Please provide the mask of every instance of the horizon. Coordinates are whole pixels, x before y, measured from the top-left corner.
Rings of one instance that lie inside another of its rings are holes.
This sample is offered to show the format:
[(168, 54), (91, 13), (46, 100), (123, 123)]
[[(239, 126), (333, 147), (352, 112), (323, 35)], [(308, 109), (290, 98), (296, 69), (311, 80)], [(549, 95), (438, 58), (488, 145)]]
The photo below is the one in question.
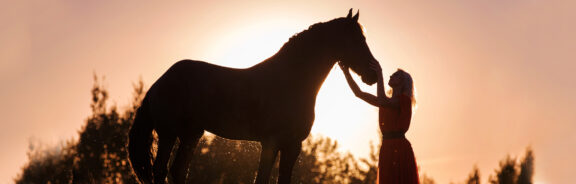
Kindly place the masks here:
[[(532, 147), (536, 158), (535, 183), (565, 183), (571, 181), (570, 165), (575, 163), (576, 136), (568, 132), (575, 129), (576, 117), (571, 113), (576, 107), (576, 81), (573, 51), (576, 47), (573, 35), (576, 25), (570, 18), (576, 14), (569, 9), (576, 3), (567, 1), (512, 1), (464, 2), (448, 0), (435, 3), (383, 2), (314, 2), (298, 1), (289, 3), (260, 1), (228, 2), (227, 6), (221, 6), (221, 2), (144, 3), (118, 2), (14, 2), (2, 18), (6, 20), (8, 29), (0, 30), (0, 38), (5, 44), (0, 52), (0, 84), (7, 87), (0, 91), (0, 111), (6, 133), (2, 135), (0, 145), (11, 150), (1, 153), (0, 183), (11, 183), (25, 163), (29, 144), (38, 141), (50, 146), (74, 138), (90, 113), (89, 102), (93, 73), (104, 76), (111, 102), (121, 106), (129, 104), (133, 84), (140, 77), (148, 87), (176, 61), (188, 58), (236, 68), (251, 66), (273, 55), (293, 35), (307, 29), (310, 25), (346, 16), (349, 8), (360, 11), (360, 23), (365, 27), (367, 42), (373, 54), (382, 66), (385, 79), (399, 67), (411, 73), (415, 81), (417, 106), (407, 138), (411, 141), (421, 173), (431, 176), (437, 183), (461, 182), (477, 164), (484, 182), (506, 155), (522, 157), (526, 147)], [(335, 65), (319, 92), (316, 103), (316, 117), (312, 134), (326, 136), (338, 141), (342, 152), (350, 151), (357, 157), (366, 157), (370, 141), (378, 144), (377, 109), (356, 98), (348, 87), (340, 69)], [(368, 86), (356, 80), (363, 90), (375, 94), (375, 86)]]

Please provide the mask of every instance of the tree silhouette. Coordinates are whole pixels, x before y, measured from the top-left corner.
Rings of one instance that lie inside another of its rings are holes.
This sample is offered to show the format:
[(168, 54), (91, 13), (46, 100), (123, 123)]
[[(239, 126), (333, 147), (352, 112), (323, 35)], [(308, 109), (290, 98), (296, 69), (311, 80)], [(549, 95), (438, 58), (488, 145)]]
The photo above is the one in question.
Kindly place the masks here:
[(516, 182), (517, 172), (515, 163), (515, 159), (512, 158), (508, 155), (505, 159), (500, 162), (500, 168), (494, 172), (496, 172), (496, 173), (495, 177), (491, 178), (490, 183), (495, 184), (515, 184)]
[[(217, 136), (205, 136), (199, 144), (200, 149), (196, 149), (192, 170), (189, 177), (191, 183), (252, 183), (256, 175), (258, 164), (259, 154), (261, 147), (257, 142), (232, 140), (225, 139)], [(358, 163), (350, 153), (342, 154), (337, 151), (337, 143), (329, 138), (323, 137), (309, 137), (303, 145), (303, 150), (294, 169), (293, 180), (294, 183), (375, 183), (375, 165), (370, 165), (368, 169), (361, 169)], [(273, 175), (271, 181), (273, 184), (277, 179), (278, 160), (277, 158)], [(370, 170), (374, 171), (373, 175), (368, 174)], [(240, 169), (229, 169), (231, 168), (242, 168)]]
[(529, 183), (529, 184), (533, 183), (532, 178), (534, 171), (534, 156), (533, 152), (531, 148), (527, 148), (524, 159), (517, 164), (516, 160), (508, 156), (500, 162), (500, 169), (496, 170), (495, 177), (490, 175), (490, 183), (495, 184), (524, 184)]
[(534, 156), (533, 152), (531, 148), (527, 148), (526, 154), (524, 158), (520, 164), (520, 173), (518, 177), (517, 182), (519, 184), (533, 184), (532, 180), (534, 172)]
[(368, 169), (366, 170), (360, 170), (360, 175), (364, 176), (364, 180), (355, 180), (351, 181), (351, 183), (362, 184), (371, 184), (376, 182), (377, 180), (378, 165), (379, 153), (376, 149), (381, 146), (379, 145), (375, 146), (374, 144), (373, 146), (373, 142), (370, 142), (370, 152), (369, 157), (368, 159), (364, 158), (360, 158), (360, 162), (364, 167), (368, 167)]
[(72, 170), (74, 159), (74, 155), (72, 147), (74, 143), (68, 142), (54, 149), (47, 149), (42, 147), (42, 145), (38, 145), (31, 143), (27, 154), (29, 161), (22, 170), (22, 172), (19, 176), (19, 178), (15, 180), (15, 183), (21, 184), (36, 183), (71, 183), (72, 175)]
[[(95, 82), (91, 91), (92, 97), (90, 105), (92, 112), (79, 132), (79, 139), (68, 141), (52, 148), (46, 148), (40, 144), (31, 143), (27, 155), (29, 160), (14, 181), (19, 184), (38, 183), (137, 183), (137, 179), (130, 166), (126, 151), (127, 135), (132, 123), (135, 113), (144, 94), (144, 86), (141, 80), (133, 86), (134, 90), (132, 102), (121, 114), (115, 105), (108, 105), (108, 93), (97, 77), (93, 77)], [(379, 145), (375, 146), (371, 144), (369, 158), (356, 159), (349, 153), (343, 153), (339, 151), (337, 142), (327, 137), (317, 136), (310, 136), (303, 143), (302, 151), (294, 168), (292, 179), (293, 183), (329, 183), (372, 184), (376, 182)], [(253, 183), (256, 175), (259, 160), (260, 146), (257, 142), (230, 140), (209, 134), (203, 136), (196, 148), (194, 158), (189, 173), (189, 183), (198, 183), (215, 184), (226, 183)], [(529, 148), (526, 152), (524, 159), (517, 165), (515, 159), (508, 157), (500, 163), (500, 167), (490, 179), (489, 183), (509, 184), (507, 183), (531, 184), (534, 171), (534, 152)], [(467, 183), (480, 183), (480, 176), (476, 167), (468, 178)], [(436, 182), (430, 177), (422, 174), (421, 180), (422, 184), (432, 184)], [(278, 158), (270, 181), (276, 182), (278, 175)]]
[(428, 176), (424, 173), (421, 175), (420, 182), (420, 183), (425, 184), (435, 184), (435, 181), (433, 180), (434, 179)]
[[(127, 142), (127, 136), (135, 114), (144, 93), (142, 81), (134, 85), (133, 102), (123, 113), (119, 113), (118, 108), (112, 105), (108, 105), (108, 92), (95, 75), (91, 103), (92, 114), (86, 119), (86, 123), (79, 132), (79, 139), (52, 149), (45, 149), (32, 145), (28, 153), (29, 161), (22, 169), (22, 173), (15, 179), (15, 183), (137, 183), (136, 177), (133, 173), (128, 160), (126, 148)], [(193, 166), (189, 172), (191, 183), (253, 183), (256, 173), (259, 160), (260, 145), (256, 142), (231, 140), (212, 135), (207, 135), (202, 138), (195, 151)], [(349, 153), (339, 153), (337, 142), (325, 137), (310, 136), (303, 144), (303, 150), (294, 169), (293, 178), (294, 183), (375, 183), (377, 153), (373, 152), (370, 160), (363, 159), (359, 162)], [(276, 181), (278, 170), (278, 159), (272, 180)]]
[(468, 184), (480, 184), (480, 177), (479, 170), (477, 166), (474, 166), (472, 173), (468, 176), (468, 178), (466, 182)]
[[(92, 90), (92, 104), (90, 105), (92, 109), (92, 115), (86, 120), (86, 124), (80, 132), (79, 140), (76, 149), (77, 152), (74, 164), (74, 183), (117, 183), (122, 181), (124, 183), (136, 183), (135, 177), (131, 174), (131, 169), (128, 165), (128, 157), (126, 149), (128, 132), (133, 120), (134, 108), (138, 106), (135, 103), (124, 115), (120, 115), (117, 111), (116, 106), (111, 106), (110, 110), (107, 110), (107, 105), (108, 93), (100, 83), (95, 75), (95, 83)], [(139, 82), (134, 88), (134, 99), (140, 99), (143, 94), (143, 83)]]

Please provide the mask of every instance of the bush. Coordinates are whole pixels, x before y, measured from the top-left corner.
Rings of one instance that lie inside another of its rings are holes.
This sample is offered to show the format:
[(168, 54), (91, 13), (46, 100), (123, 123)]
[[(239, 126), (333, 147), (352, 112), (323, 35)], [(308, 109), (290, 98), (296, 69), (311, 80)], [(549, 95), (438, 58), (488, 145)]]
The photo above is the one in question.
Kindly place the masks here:
[[(87, 118), (86, 123), (79, 132), (79, 141), (71, 141), (60, 148), (52, 149), (31, 149), (28, 154), (29, 162), (24, 167), (21, 174), (15, 179), (15, 183), (137, 183), (137, 179), (130, 166), (127, 153), (128, 132), (132, 124), (135, 113), (144, 94), (142, 81), (134, 86), (133, 103), (122, 113), (118, 113), (117, 107), (107, 105), (108, 94), (96, 78), (92, 91), (92, 114)], [(217, 136), (209, 135), (203, 137), (197, 146), (189, 176), (191, 183), (253, 183), (256, 175), (261, 147), (257, 142), (229, 140)], [(303, 144), (303, 148), (293, 172), (293, 181), (297, 183), (375, 183), (376, 166), (374, 161), (370, 162), (366, 160), (358, 161), (349, 153), (344, 154), (339, 152), (337, 142), (325, 137), (310, 137)], [(278, 159), (272, 177), (275, 181), (278, 177)], [(373, 161), (378, 153), (373, 153)]]

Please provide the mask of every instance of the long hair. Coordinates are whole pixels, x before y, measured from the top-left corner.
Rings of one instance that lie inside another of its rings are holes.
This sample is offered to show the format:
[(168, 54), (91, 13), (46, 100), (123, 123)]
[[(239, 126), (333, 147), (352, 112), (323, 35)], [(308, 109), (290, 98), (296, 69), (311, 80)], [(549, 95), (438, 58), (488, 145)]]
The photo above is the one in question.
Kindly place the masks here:
[(412, 102), (412, 106), (415, 106), (416, 102), (414, 92), (414, 86), (413, 79), (410, 74), (403, 70), (399, 68), (395, 73), (399, 75), (402, 79), (402, 85), (399, 90), (402, 92), (400, 93), (410, 97)]

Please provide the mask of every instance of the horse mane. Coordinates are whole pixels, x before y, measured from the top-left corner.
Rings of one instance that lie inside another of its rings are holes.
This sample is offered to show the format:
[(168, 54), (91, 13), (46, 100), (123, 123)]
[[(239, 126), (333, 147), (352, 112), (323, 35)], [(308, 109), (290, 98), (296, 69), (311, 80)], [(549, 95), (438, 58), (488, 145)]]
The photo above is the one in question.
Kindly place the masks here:
[[(273, 58), (281, 58), (293, 56), (302, 56), (302, 54), (313, 54), (319, 48), (324, 47), (317, 44), (322, 44), (324, 39), (326, 34), (330, 30), (337, 31), (343, 29), (340, 27), (348, 21), (347, 18), (337, 18), (326, 22), (321, 22), (314, 24), (310, 26), (305, 30), (295, 34), (289, 38), (289, 39), (280, 49), (280, 50), (271, 57), (249, 68), (257, 69), (255, 68), (261, 68), (270, 64), (281, 62), (284, 60), (270, 59)], [(291, 60), (290, 64), (291, 63), (298, 62), (302, 62), (302, 60)]]
[(333, 29), (337, 30), (337, 26), (346, 21), (346, 18), (339, 18), (326, 22), (322, 22), (311, 25), (309, 28), (301, 32), (294, 34), (280, 49), (277, 54), (283, 54), (293, 50), (297, 48), (300, 49), (307, 49), (311, 47), (316, 41), (316, 44), (318, 40), (323, 34), (327, 30)]

